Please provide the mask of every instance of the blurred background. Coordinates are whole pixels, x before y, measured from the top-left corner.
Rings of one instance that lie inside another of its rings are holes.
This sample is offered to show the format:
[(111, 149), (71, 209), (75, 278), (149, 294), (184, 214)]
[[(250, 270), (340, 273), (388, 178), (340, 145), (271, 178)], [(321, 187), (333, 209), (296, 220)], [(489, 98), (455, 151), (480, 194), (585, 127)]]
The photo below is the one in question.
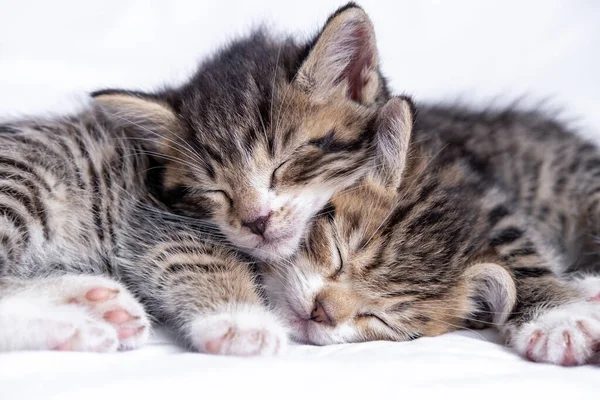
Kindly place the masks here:
[[(181, 82), (193, 72), (198, 61), (224, 43), (262, 23), (279, 32), (291, 33), (307, 38), (314, 34), (330, 14), (346, 1), (308, 0), (289, 2), (270, 0), (247, 1), (121, 0), (85, 1), (65, 0), (0, 0), (0, 118), (48, 112), (67, 112), (82, 104), (88, 91), (104, 87), (119, 87), (148, 90), (161, 85)], [(564, 116), (575, 119), (584, 134), (600, 135), (600, 23), (600, 0), (551, 1), (417, 1), (411, 0), (377, 1), (359, 1), (372, 18), (378, 38), (383, 71), (389, 78), (394, 91), (410, 94), (420, 101), (457, 100), (475, 105), (504, 104), (524, 95), (529, 103), (547, 99), (550, 105), (564, 109)]]

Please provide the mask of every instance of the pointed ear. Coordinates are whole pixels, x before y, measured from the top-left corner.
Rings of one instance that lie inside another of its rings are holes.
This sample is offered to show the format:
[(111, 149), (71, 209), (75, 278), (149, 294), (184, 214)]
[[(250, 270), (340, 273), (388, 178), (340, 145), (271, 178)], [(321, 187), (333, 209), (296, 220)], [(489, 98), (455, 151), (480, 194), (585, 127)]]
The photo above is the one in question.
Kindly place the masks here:
[(378, 71), (378, 54), (373, 26), (367, 14), (359, 7), (352, 2), (337, 11), (329, 18), (321, 32), (316, 39), (297, 75), (297, 83), (303, 88), (319, 98), (324, 99), (337, 94), (343, 95), (352, 100), (365, 105), (372, 104), (376, 99), (382, 84)]
[(179, 124), (176, 114), (169, 105), (154, 96), (138, 92), (115, 90), (103, 90), (91, 94), (94, 101), (94, 105), (98, 111), (114, 125), (121, 128), (125, 128), (128, 133), (138, 138), (145, 147), (160, 151), (164, 150), (162, 145), (168, 145), (168, 140), (174, 140)]
[(377, 121), (377, 130), (374, 141), (375, 145), (375, 156), (374, 160), (375, 164), (371, 176), (378, 181), (384, 186), (397, 189), (400, 184), (402, 175), (406, 164), (412, 132), (414, 116), (414, 106), (410, 98), (406, 97), (393, 97), (380, 110)]

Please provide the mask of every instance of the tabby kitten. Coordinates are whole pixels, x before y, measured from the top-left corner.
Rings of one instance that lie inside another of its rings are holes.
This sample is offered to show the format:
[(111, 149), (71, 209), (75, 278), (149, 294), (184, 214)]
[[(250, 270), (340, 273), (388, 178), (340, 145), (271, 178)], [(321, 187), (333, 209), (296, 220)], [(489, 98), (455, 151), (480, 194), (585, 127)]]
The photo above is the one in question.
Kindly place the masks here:
[(118, 90), (105, 90), (95, 93), (92, 106), (75, 117), (12, 122), (0, 126), (0, 350), (39, 349), (63, 349), (102, 351), (138, 347), (147, 339), (149, 324), (144, 307), (152, 316), (174, 327), (190, 346), (198, 350), (223, 354), (273, 354), (281, 350), (287, 341), (284, 327), (263, 303), (252, 265), (236, 248), (261, 259), (278, 260), (294, 252), (310, 219), (325, 205), (334, 191), (349, 186), (369, 169), (373, 146), (370, 125), (387, 92), (379, 73), (373, 26), (364, 12), (352, 3), (334, 13), (314, 40), (304, 44), (273, 38), (260, 31), (233, 43), (202, 64), (188, 84), (151, 94)]
[(405, 99), (391, 99), (382, 110), (378, 125), (379, 167), (354, 186), (333, 196), (329, 212), (318, 215), (297, 256), (288, 264), (266, 270), (266, 286), (273, 304), (290, 326), (293, 337), (302, 342), (320, 344), (374, 340), (409, 340), (424, 336), (433, 336), (464, 327), (496, 326), (516, 352), (534, 361), (570, 365), (588, 363), (597, 355), (600, 338), (600, 278), (574, 278), (566, 272), (598, 267), (588, 253), (600, 254), (597, 239), (599, 222), (600, 153), (596, 146), (581, 139), (561, 125), (539, 114), (511, 111), (478, 113), (451, 107), (420, 107), (415, 115)]

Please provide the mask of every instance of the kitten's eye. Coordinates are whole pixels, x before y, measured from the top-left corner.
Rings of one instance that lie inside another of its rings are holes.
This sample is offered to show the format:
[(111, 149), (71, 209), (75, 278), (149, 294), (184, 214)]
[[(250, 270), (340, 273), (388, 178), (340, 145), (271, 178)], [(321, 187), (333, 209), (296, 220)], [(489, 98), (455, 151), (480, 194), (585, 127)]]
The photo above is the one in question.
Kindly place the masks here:
[(232, 208), (233, 206), (233, 200), (229, 194), (226, 191), (222, 190), (208, 190), (203, 193), (208, 194), (218, 194), (224, 197)]
[(355, 317), (360, 318), (370, 318), (375, 319), (382, 323), (383, 324), (388, 328), (393, 331), (397, 331), (393, 327), (382, 318), (375, 314), (371, 313), (361, 313), (363, 314), (359, 314)]
[(320, 138), (311, 140), (309, 144), (317, 147), (324, 151), (328, 151), (331, 147), (333, 142), (333, 138), (336, 131), (332, 130), (328, 132), (328, 134)]
[(286, 160), (277, 167), (274, 170), (271, 176), (269, 188), (272, 189), (274, 188), (276, 182), (277, 176), (278, 171), (280, 170), (282, 166), (286, 164), (289, 160)]
[(336, 245), (336, 247), (338, 255), (339, 264), (337, 269), (331, 277), (331, 279), (334, 279), (340, 276), (343, 272), (344, 267), (344, 263), (339, 246)]

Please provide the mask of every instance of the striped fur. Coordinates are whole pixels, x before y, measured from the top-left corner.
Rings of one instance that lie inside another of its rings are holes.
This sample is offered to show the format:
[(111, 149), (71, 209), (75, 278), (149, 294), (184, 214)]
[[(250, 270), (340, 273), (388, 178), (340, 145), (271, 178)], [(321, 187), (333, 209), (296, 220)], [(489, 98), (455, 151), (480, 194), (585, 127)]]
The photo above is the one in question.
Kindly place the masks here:
[(331, 209), (317, 218), (300, 251), (290, 263), (266, 270), (268, 292), (283, 318), (292, 326), (295, 339), (317, 344), (371, 340), (408, 340), (423, 336), (433, 336), (460, 328), (496, 326), (519, 353), (533, 360), (568, 365), (592, 361), (600, 335), (600, 305), (589, 292), (584, 293), (568, 272), (596, 269), (598, 214), (597, 190), (600, 150), (542, 114), (511, 111), (479, 113), (455, 108), (419, 106), (413, 128), (413, 115), (400, 99), (393, 99), (385, 106), (380, 117), (378, 137), (390, 139), (379, 141), (380, 166), (356, 185), (333, 196)]
[[(351, 185), (368, 171), (373, 155), (374, 132), (371, 126), (387, 89), (379, 74), (373, 28), (366, 14), (352, 3), (333, 14), (315, 39), (300, 45), (289, 39), (279, 40), (261, 30), (233, 43), (202, 64), (187, 84), (152, 94), (118, 90), (96, 91), (91, 107), (75, 117), (10, 123), (0, 126), (0, 350), (51, 348), (102, 351), (141, 346), (149, 328), (140, 300), (153, 317), (174, 327), (185, 343), (200, 351), (224, 354), (272, 354), (282, 351), (287, 341), (284, 327), (263, 303), (253, 262), (238, 250), (263, 259), (280, 259), (293, 253), (311, 218), (327, 203), (333, 192)], [(22, 315), (13, 304), (30, 304)]]

